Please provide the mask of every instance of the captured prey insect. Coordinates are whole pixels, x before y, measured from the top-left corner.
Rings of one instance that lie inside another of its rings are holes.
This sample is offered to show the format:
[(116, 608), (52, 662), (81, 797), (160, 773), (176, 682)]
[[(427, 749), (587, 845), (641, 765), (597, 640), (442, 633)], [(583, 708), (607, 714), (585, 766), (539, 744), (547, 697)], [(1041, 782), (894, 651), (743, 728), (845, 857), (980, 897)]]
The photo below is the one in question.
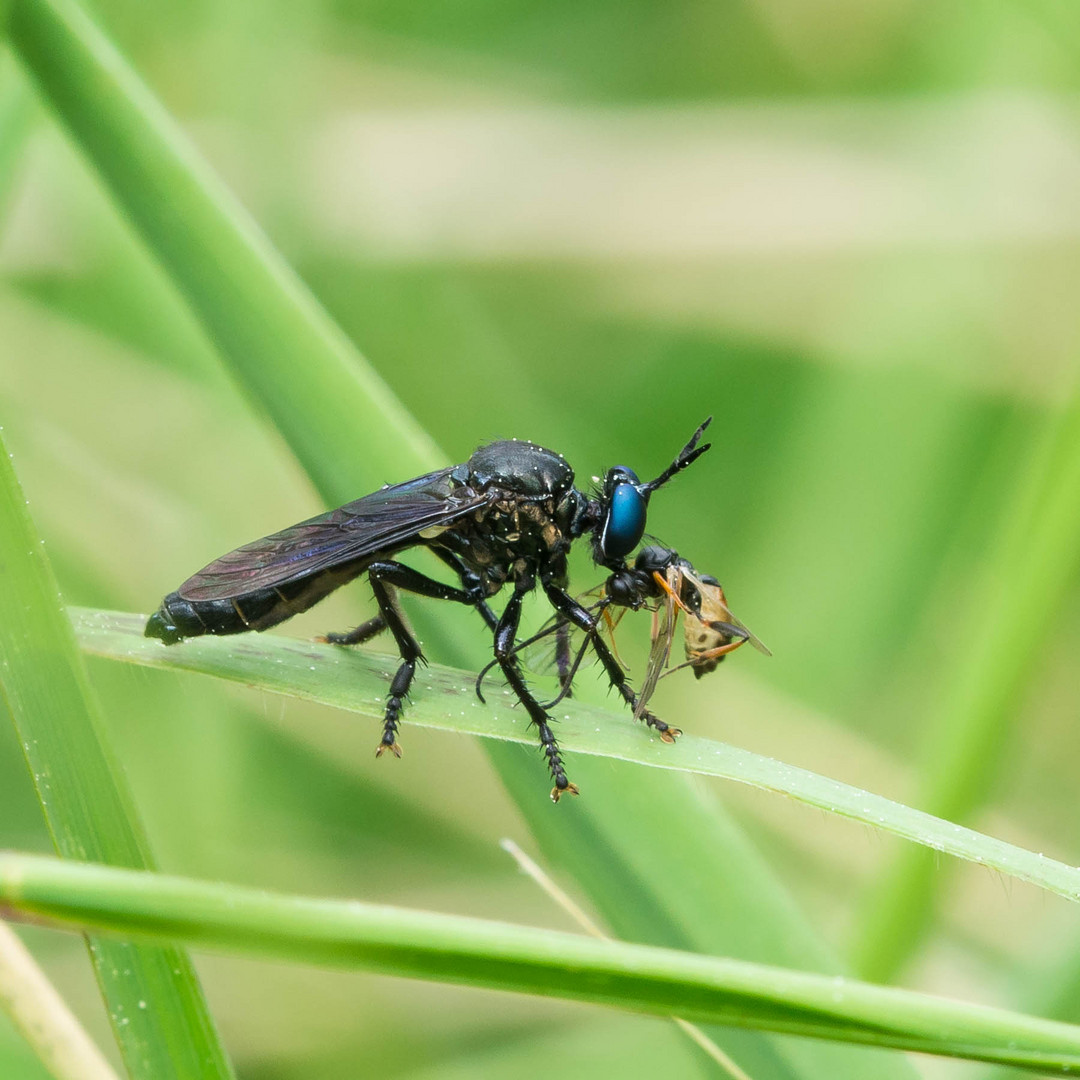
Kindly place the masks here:
[[(640, 551), (633, 564), (613, 573), (601, 586), (599, 599), (588, 608), (598, 626), (606, 626), (614, 639), (614, 628), (627, 609), (651, 608), (653, 615), (650, 656), (634, 710), (635, 718), (649, 720), (648, 704), (661, 677), (690, 666), (698, 678), (714, 670), (725, 655), (748, 642), (765, 655), (772, 655), (762, 642), (729, 611), (723, 589), (715, 578), (699, 574), (690, 562), (671, 549), (651, 545)], [(559, 694), (544, 707), (550, 709), (572, 692), (572, 683), (591, 641), (587, 636), (573, 648), (571, 625), (558, 613), (542, 629), (516, 647), (519, 654), (546, 640), (555, 640), (554, 659), (560, 686)], [(680, 612), (684, 615), (684, 650), (687, 662), (668, 668), (670, 653)], [(493, 660), (477, 677), (477, 693), (482, 697), (482, 682), (495, 664)], [(669, 742), (681, 732), (668, 726), (660, 737)]]
[[(691, 666), (696, 678), (713, 671), (725, 655), (748, 642), (765, 655), (772, 655), (765, 645), (730, 612), (722, 587), (715, 578), (699, 574), (689, 562), (670, 549), (647, 547), (639, 553), (632, 572), (638, 580), (635, 586), (639, 594), (646, 589), (643, 577), (653, 579), (651, 588), (659, 592), (662, 603), (654, 613), (653, 642), (645, 677), (642, 683), (635, 719), (651, 697), (660, 678), (684, 667)], [(668, 670), (671, 647), (680, 610), (684, 616), (684, 650), (686, 662)]]
[[(170, 645), (192, 636), (266, 630), (307, 609), (339, 587), (366, 572), (379, 613), (348, 633), (328, 634), (325, 640), (340, 645), (359, 644), (388, 629), (395, 640), (401, 662), (390, 684), (378, 752), (401, 755), (396, 736), (403, 707), (423, 655), (399, 608), (398, 590), (475, 607), (493, 634), (495, 661), (535, 726), (554, 784), (552, 798), (578, 790), (567, 777), (549, 714), (528, 688), (516, 656), (516, 640), (524, 597), (539, 586), (561, 619), (585, 632), (612, 683), (635, 712), (639, 701), (600, 634), (595, 617), (567, 592), (567, 554), (573, 541), (589, 536), (594, 561), (617, 576), (632, 573), (625, 560), (642, 539), (650, 496), (710, 448), (699, 442), (712, 417), (703, 422), (666, 470), (646, 483), (625, 465), (609, 468), (598, 491), (589, 496), (575, 487), (573, 470), (560, 454), (527, 441), (505, 440), (479, 447), (467, 462), (384, 488), (339, 508), (248, 544), (213, 561), (165, 597), (144, 632)], [(395, 554), (420, 545), (428, 548), (454, 572), (460, 585), (446, 585), (395, 560)], [(646, 710), (638, 715), (670, 742), (673, 730)], [(487, 601), (508, 584), (513, 590), (500, 616)]]

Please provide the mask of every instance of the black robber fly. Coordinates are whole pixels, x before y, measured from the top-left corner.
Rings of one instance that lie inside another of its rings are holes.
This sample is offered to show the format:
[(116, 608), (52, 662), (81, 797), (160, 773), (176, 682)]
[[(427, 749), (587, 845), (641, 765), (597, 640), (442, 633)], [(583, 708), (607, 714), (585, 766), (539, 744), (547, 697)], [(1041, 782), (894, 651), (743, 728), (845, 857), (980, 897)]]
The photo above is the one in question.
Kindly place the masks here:
[[(497, 441), (480, 448), (464, 463), (388, 487), (230, 552), (206, 566), (165, 597), (158, 611), (148, 619), (145, 634), (171, 645), (193, 636), (266, 630), (306, 610), (340, 586), (366, 572), (379, 610), (376, 616), (347, 633), (327, 634), (326, 641), (346, 646), (363, 642), (389, 628), (402, 660), (390, 685), (378, 753), (401, 754), (396, 737), (400, 716), (422, 653), (398, 606), (398, 589), (475, 608), (493, 633), (495, 661), (536, 727), (554, 784), (552, 799), (579, 791), (568, 779), (547, 711), (530, 692), (518, 662), (516, 640), (524, 596), (540, 586), (562, 624), (582, 630), (614, 686), (637, 716), (670, 742), (678, 732), (643, 708), (602, 635), (597, 617), (567, 593), (567, 554), (573, 541), (588, 535), (595, 563), (611, 571), (608, 588), (616, 603), (631, 607), (645, 588), (645, 572), (628, 566), (625, 559), (643, 538), (650, 495), (711, 447), (699, 443), (710, 416), (659, 477), (644, 483), (625, 465), (608, 469), (600, 489), (590, 496), (574, 487), (574, 472), (561, 455), (527, 441)], [(452, 569), (461, 586), (446, 585), (395, 560), (394, 555), (415, 546), (426, 546)], [(514, 589), (500, 616), (487, 601), (508, 584)]]

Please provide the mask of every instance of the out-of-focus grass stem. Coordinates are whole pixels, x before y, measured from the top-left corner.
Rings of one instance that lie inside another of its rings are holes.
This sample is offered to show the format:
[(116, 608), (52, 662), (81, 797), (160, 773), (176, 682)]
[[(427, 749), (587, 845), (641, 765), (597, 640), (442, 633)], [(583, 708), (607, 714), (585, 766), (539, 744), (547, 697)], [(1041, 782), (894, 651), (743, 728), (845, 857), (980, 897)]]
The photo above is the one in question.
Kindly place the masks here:
[[(144, 832), (122, 774), (110, 748), (58, 588), (7, 451), (0, 438), (0, 567), (4, 572), (0, 594), (0, 689), (30, 770), (43, 813), (57, 851), (66, 858), (141, 869), (152, 865)], [(190, 962), (180, 948), (147, 946), (90, 937), (88, 944), (101, 990), (130, 1076), (134, 1078), (200, 1076), (211, 1078), (232, 1076)]]
[[(1016, 711), (1039, 666), (1040, 656), (1080, 562), (1080, 394), (1076, 392), (1061, 415), (1054, 417), (1031, 455), (973, 598), (967, 632), (958, 638), (962, 651), (942, 695), (940, 709), (926, 720), (925, 779), (915, 804), (933, 815), (957, 822), (969, 819), (989, 795), (1004, 761)], [(856, 968), (867, 978), (884, 981), (893, 976), (916, 951), (930, 924), (941, 880), (931, 852), (904, 847), (871, 889), (855, 951)]]

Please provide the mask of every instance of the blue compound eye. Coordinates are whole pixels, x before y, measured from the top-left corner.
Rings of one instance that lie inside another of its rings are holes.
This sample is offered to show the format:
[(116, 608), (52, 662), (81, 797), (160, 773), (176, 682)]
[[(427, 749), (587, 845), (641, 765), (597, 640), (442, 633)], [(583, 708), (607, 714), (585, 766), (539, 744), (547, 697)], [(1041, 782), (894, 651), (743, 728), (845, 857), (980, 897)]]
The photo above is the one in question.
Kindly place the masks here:
[(601, 541), (602, 552), (605, 558), (622, 558), (629, 554), (640, 541), (644, 532), (646, 519), (646, 500), (636, 483), (625, 480), (613, 484), (609, 497), (609, 507)]

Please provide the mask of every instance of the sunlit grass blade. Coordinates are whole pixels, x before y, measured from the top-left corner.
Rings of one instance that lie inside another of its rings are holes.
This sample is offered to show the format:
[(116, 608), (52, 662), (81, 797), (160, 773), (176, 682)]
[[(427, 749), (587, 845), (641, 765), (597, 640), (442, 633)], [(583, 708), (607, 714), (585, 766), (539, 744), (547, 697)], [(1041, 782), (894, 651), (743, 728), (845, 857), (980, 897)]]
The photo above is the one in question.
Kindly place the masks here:
[[(684, 733), (674, 747), (663, 743), (623, 715), (567, 700), (559, 709), (561, 743), (566, 751), (613, 758), (652, 767), (731, 779), (773, 791), (941, 852), (968, 859), (1074, 900), (1080, 900), (1080, 869), (1045, 857), (829, 778), (733, 746)], [(396, 665), (391, 657), (271, 635), (224, 640), (207, 637), (191, 639), (171, 648), (143, 636), (144, 616), (77, 608), (70, 609), (81, 648), (94, 655), (142, 665), (200, 673), (326, 704), (382, 720), (386, 684)], [(524, 714), (507, 696), (489, 694), (489, 705), (480, 704), (474, 693), (475, 674), (432, 665), (426, 668), (408, 716), (412, 724), (530, 745), (535, 741)], [(543, 773), (535, 768), (535, 798), (547, 799)]]
[[(1064, 415), (1055, 419), (1035, 453), (1002, 526), (1002, 533), (976, 597), (970, 621), (970, 647), (961, 661), (938, 716), (928, 726), (926, 780), (917, 802), (930, 813), (962, 822), (980, 805), (998, 774), (1007, 745), (1012, 714), (1037, 667), (1042, 649), (1080, 562), (1080, 393), (1076, 393)], [(931, 855), (905, 848), (879, 877), (865, 905), (867, 916), (856, 951), (857, 969), (874, 979), (889, 979), (914, 952), (932, 919), (936, 873)]]
[[(0, 687), (18, 734), (56, 850), (67, 858), (138, 868), (151, 866), (146, 841), (119, 768), (108, 749), (72, 631), (61, 605), (57, 586), (8, 455), (0, 440), (0, 564), (4, 569), (0, 600)], [(132, 1077), (229, 1077), (231, 1073), (211, 1022), (196, 975), (186, 955), (175, 947), (141, 946), (93, 937), (88, 943), (95, 970), (124, 1059)]]
[(777, 1032), (1010, 1064), (1020, 1068), (1065, 1073), (1080, 1068), (1080, 1027), (912, 992), (767, 966), (484, 920), (369, 904), (277, 895), (235, 886), (10, 854), (0, 856), (0, 899), (9, 911), (52, 924), (93, 928), (136, 937), (179, 938), (190, 945), (225, 950), (251, 956), (365, 970), (607, 1005), (659, 1015), (674, 1013), (697, 1022), (753, 1027)]

